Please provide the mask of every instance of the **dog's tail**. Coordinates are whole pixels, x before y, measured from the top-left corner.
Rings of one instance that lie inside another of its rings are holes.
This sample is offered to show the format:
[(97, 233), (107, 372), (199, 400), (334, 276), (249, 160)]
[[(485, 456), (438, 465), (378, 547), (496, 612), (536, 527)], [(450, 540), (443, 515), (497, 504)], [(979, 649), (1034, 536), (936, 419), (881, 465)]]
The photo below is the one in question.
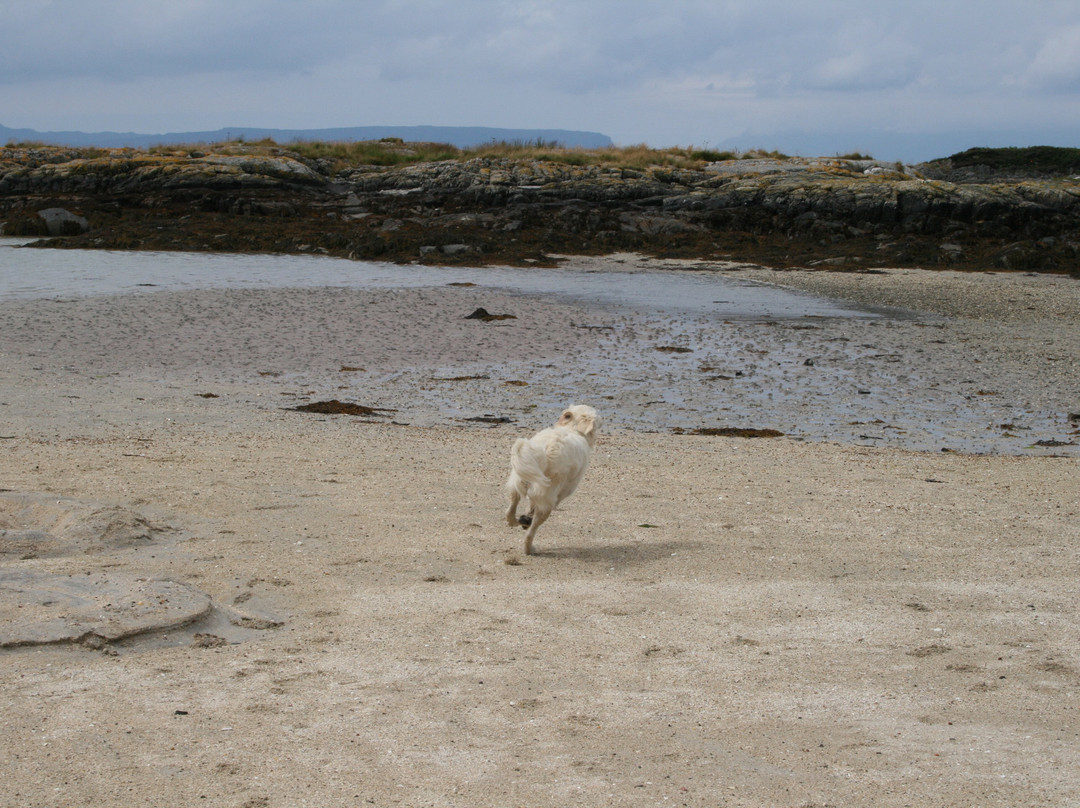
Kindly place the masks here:
[(511, 454), (511, 467), (518, 477), (526, 483), (530, 492), (538, 488), (543, 488), (549, 484), (550, 480), (537, 461), (536, 453), (528, 450), (532, 447), (526, 438), (519, 438), (514, 443)]

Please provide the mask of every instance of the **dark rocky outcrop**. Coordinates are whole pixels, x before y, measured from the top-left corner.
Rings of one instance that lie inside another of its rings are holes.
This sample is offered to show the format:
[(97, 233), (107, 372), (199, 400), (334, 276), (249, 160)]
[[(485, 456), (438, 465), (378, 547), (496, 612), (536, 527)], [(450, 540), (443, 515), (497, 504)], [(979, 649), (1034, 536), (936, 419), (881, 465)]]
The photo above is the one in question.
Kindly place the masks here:
[(154, 151), (20, 147), (0, 148), (0, 218), (8, 235), (50, 235), (39, 213), (57, 207), (86, 221), (89, 230), (42, 242), (52, 246), (271, 252), (316, 252), (352, 258), (441, 263), (552, 263), (551, 255), (635, 250), (651, 254), (845, 269), (896, 265), (977, 269), (1045, 270), (1077, 273), (1080, 238), (1080, 182), (1060, 170), (1016, 177), (1016, 168), (958, 166), (958, 157), (910, 168), (860, 159), (739, 159), (679, 168), (660, 166), (637, 168), (537, 158), (479, 157), (395, 166), (339, 165), (266, 143)]
[(1070, 177), (1075, 180), (1080, 173), (1080, 148), (1070, 148), (1038, 146), (1022, 148), (973, 148), (946, 158), (935, 160), (922, 166), (923, 173), (929, 177), (956, 183), (990, 183), (1019, 182), (1029, 180), (1051, 180), (1055, 178)]

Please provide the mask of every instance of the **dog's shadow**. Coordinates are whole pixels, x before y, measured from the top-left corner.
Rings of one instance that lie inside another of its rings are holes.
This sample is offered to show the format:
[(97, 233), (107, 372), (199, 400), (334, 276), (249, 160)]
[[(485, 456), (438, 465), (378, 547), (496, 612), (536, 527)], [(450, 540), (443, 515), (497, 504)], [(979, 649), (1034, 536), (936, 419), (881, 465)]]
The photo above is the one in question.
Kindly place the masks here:
[(569, 559), (618, 567), (632, 566), (654, 562), (703, 547), (702, 542), (685, 542), (669, 541), (657, 542), (640, 541), (612, 544), (600, 544), (583, 546), (555, 547), (544, 549), (537, 549), (536, 556)]

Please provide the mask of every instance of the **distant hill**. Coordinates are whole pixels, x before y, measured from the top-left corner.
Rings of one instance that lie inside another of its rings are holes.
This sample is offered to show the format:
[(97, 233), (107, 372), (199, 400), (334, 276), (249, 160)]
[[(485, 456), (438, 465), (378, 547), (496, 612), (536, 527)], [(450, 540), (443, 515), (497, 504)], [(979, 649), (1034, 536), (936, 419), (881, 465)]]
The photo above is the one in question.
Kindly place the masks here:
[(88, 146), (145, 148), (158, 145), (219, 142), (239, 139), (256, 141), (269, 138), (279, 143), (298, 141), (363, 141), (394, 137), (411, 142), (438, 142), (466, 148), (496, 141), (517, 142), (556, 142), (566, 147), (605, 148), (614, 145), (609, 137), (602, 133), (555, 129), (511, 129), (480, 127), (402, 126), (374, 126), (300, 130), (233, 127), (211, 131), (152, 134), (105, 132), (86, 133), (77, 131), (43, 132), (30, 129), (13, 129), (0, 125), (0, 143), (24, 142), (29, 141), (61, 146), (84, 147)]

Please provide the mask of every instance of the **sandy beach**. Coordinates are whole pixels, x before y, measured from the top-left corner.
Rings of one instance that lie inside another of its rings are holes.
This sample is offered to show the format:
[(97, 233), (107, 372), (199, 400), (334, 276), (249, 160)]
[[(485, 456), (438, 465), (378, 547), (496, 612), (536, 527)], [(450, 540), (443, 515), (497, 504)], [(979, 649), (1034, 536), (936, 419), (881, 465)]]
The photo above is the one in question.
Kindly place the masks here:
[[(0, 699), (3, 705), (0, 806), (564, 806), (1080, 805), (1080, 454), (1080, 282), (1059, 276), (891, 270), (872, 275), (736, 267), (724, 272), (892, 312), (881, 319), (712, 324), (466, 287), (396, 290), (227, 290), (0, 302)], [(606, 419), (586, 481), (537, 534), (537, 556), (522, 555), (522, 533), (501, 521), (509, 444), (551, 423), (566, 403), (592, 403)], [(751, 440), (675, 433), (696, 426), (770, 427), (786, 436)], [(332, 398), (378, 409), (370, 415), (318, 415), (291, 408)], [(584, 271), (605, 264), (653, 271), (673, 264), (619, 256), (568, 262)], [(515, 317), (487, 323), (463, 318), (477, 306)]]

